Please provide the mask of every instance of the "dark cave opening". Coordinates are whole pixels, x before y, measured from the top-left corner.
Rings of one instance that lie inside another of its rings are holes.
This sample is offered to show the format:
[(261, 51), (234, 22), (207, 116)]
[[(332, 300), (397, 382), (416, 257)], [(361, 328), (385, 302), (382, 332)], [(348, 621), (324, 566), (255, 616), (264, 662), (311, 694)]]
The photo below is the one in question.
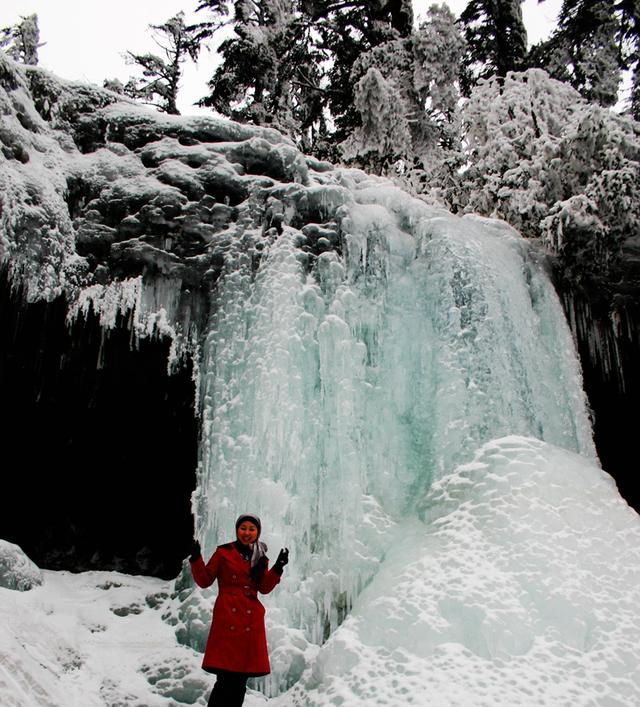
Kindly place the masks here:
[(602, 468), (614, 478), (621, 496), (640, 514), (640, 475), (638, 471), (636, 434), (637, 430), (637, 416), (640, 405), (640, 370), (637, 364), (640, 354), (640, 346), (633, 339), (620, 337), (618, 342), (621, 368), (624, 373), (624, 387), (623, 389), (616, 374), (606, 375), (598, 365), (594, 364), (588, 350), (588, 342), (579, 342), (579, 350), (583, 373), (584, 386), (593, 414), (594, 440)]
[(3, 505), (0, 521), (0, 537), (19, 545), (40, 568), (76, 571), (111, 570), (169, 578), (176, 577), (189, 550), (192, 535), (191, 496), (196, 480), (198, 426), (194, 410), (194, 386), (190, 364), (170, 375), (166, 372), (170, 341), (143, 339), (135, 343), (125, 320), (109, 332), (102, 329), (94, 313), (67, 327), (65, 300), (24, 304), (20, 295), (12, 292), (5, 273), (0, 278), (0, 327), (5, 341), (0, 349), (0, 394), (5, 412), (3, 463)]

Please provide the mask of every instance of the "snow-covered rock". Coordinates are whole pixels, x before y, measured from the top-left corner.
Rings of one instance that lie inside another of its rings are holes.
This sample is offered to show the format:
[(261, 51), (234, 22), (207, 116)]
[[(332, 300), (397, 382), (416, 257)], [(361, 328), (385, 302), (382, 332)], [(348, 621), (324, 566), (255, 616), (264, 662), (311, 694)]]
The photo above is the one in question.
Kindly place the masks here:
[(42, 584), (43, 580), (42, 572), (27, 556), (19, 546), (4, 540), (0, 540), (0, 587), (20, 591), (26, 591)]
[(222, 271), (230, 244), (240, 241), (247, 256), (256, 268), (264, 250), (286, 223), (301, 231), (302, 248), (311, 260), (324, 251), (338, 247), (337, 211), (346, 199), (345, 175), (328, 164), (307, 158), (277, 131), (205, 116), (185, 117), (165, 116), (105, 89), (74, 82), (66, 82), (37, 67), (22, 67), (0, 54), (0, 106), (4, 115), (0, 142), (0, 264), (4, 264), (29, 301), (65, 295), (70, 304), (70, 317), (91, 307), (101, 315), (103, 326), (113, 326), (118, 314), (133, 313), (133, 328), (140, 337), (159, 331), (174, 338), (176, 350), (193, 347), (202, 335), (210, 305), (208, 293)]

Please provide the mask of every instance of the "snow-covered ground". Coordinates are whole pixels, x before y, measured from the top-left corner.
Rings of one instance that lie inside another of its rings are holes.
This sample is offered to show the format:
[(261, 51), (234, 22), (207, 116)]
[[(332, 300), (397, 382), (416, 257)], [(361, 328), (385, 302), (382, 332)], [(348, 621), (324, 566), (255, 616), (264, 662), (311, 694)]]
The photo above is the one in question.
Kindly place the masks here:
[[(473, 461), (435, 483), (424, 506), (424, 523), (414, 518), (402, 524), (374, 579), (358, 598), (351, 613), (308, 664), (300, 680), (286, 693), (270, 700), (250, 690), (246, 707), (268, 704), (279, 707), (311, 705), (361, 707), (377, 705), (473, 706), (636, 707), (640, 698), (640, 517), (621, 500), (611, 479), (590, 460), (531, 438), (508, 437), (483, 445)], [(42, 584), (27, 591), (0, 588), (0, 704), (4, 707), (160, 707), (205, 703), (214, 679), (200, 670), (200, 655), (175, 639), (185, 584), (108, 572), (72, 573), (43, 571)], [(209, 607), (213, 596), (206, 596), (201, 603)], [(282, 634), (271, 625), (272, 637)]]
[(193, 700), (193, 695), (204, 694), (213, 680), (199, 669), (199, 657), (196, 652), (177, 643), (172, 627), (161, 619), (162, 607), (172, 590), (172, 583), (148, 577), (133, 577), (114, 572), (73, 573), (44, 571), (42, 585), (25, 592), (0, 588), (0, 703), (5, 707), (32, 707), (48, 705), (59, 707), (88, 707), (108, 705), (133, 705), (155, 707), (184, 703), (183, 697), (188, 697), (186, 704), (207, 704)]

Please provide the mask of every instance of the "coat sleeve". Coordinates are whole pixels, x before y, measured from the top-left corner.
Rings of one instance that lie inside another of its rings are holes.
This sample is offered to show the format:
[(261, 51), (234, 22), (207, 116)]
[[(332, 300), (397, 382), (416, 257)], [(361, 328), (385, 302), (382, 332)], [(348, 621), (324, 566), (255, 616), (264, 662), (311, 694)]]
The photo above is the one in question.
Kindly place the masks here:
[(206, 565), (201, 555), (195, 561), (191, 562), (191, 570), (195, 583), (202, 588), (209, 587), (215, 580), (217, 576), (220, 558), (219, 553), (217, 549)]
[(282, 575), (272, 569), (266, 569), (263, 573), (258, 583), (258, 592), (265, 594), (270, 593), (279, 582)]

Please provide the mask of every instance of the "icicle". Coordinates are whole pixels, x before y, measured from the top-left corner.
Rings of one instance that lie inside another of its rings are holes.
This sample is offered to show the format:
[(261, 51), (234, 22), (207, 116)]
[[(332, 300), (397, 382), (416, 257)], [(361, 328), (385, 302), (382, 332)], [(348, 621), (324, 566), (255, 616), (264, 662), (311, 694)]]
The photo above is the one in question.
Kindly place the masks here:
[(590, 362), (600, 372), (605, 380), (615, 383), (621, 392), (625, 392), (626, 386), (621, 347), (625, 345), (623, 340), (631, 341), (635, 338), (632, 322), (623, 309), (613, 309), (605, 319), (595, 314), (590, 303), (584, 299), (577, 299), (570, 293), (564, 293), (563, 298), (564, 308), (567, 314), (568, 321), (577, 347), (583, 344), (586, 346)]
[(132, 346), (136, 347), (140, 338), (169, 337), (171, 343), (167, 364), (168, 374), (179, 366), (186, 355), (197, 358), (200, 344), (200, 324), (193, 313), (198, 311), (197, 303), (187, 294), (185, 299), (180, 280), (158, 277), (147, 282), (141, 276), (103, 285), (97, 284), (81, 290), (69, 307), (67, 313), (67, 322), (69, 326), (80, 316), (87, 317), (91, 310), (98, 316), (101, 327), (106, 330), (113, 329), (124, 319), (131, 330)]

